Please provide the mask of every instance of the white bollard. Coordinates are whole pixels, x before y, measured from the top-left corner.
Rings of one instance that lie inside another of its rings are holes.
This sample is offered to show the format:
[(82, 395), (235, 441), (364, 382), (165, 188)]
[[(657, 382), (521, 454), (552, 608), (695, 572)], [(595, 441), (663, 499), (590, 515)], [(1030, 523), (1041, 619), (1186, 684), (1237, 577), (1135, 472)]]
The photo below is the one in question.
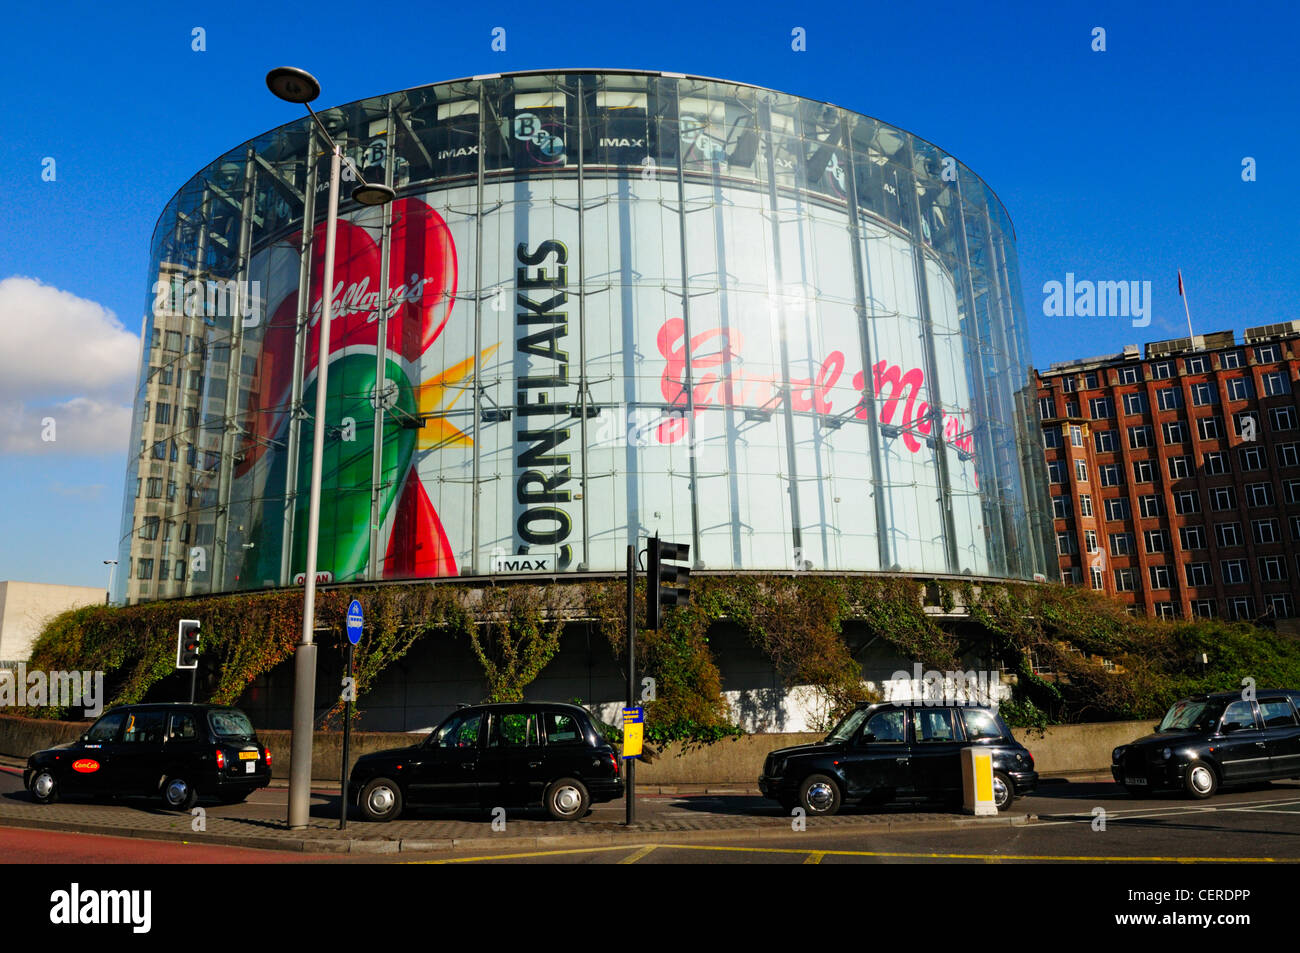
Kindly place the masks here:
[(994, 800), (992, 754), (987, 750), (974, 745), (962, 750), (962, 769), (964, 804), (964, 811), (975, 816), (985, 816), (996, 815), (998, 811)]

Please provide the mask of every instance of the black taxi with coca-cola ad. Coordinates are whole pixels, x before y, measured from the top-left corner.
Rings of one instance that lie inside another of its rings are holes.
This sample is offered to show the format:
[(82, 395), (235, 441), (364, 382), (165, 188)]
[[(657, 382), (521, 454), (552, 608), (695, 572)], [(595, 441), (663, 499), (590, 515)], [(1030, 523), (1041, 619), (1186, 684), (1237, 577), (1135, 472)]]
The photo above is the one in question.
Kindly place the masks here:
[(240, 709), (223, 706), (173, 703), (126, 705), (109, 710), (74, 743), (35, 752), (27, 760), (23, 784), (37, 802), (47, 805), (65, 795), (160, 797), (166, 809), (189, 811), (201, 796), (211, 796), (226, 804), (244, 800), (252, 791), (270, 784), (272, 752), (260, 744), (250, 720)]
[(1210, 798), (1221, 786), (1300, 778), (1300, 690), (1251, 690), (1190, 696), (1173, 704), (1153, 733), (1112, 750), (1112, 778), (1134, 796), (1156, 790), (1183, 790), (1196, 799)]

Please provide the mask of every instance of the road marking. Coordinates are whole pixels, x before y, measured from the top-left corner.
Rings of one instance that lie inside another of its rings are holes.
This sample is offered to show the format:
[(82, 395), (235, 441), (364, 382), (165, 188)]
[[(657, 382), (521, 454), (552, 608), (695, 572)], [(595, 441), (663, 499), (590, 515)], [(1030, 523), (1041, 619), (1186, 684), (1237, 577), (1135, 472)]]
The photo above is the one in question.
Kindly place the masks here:
[(806, 865), (813, 864), (820, 864), (826, 852), (822, 851), (809, 853), (803, 863)]
[[(1141, 811), (1130, 813), (1118, 811), (1107, 811), (1107, 821), (1129, 819), (1182, 816), (1186, 815), (1224, 811), (1252, 810), (1257, 805), (1261, 807), (1273, 807), (1300, 804), (1298, 800), (1263, 800), (1259, 801), (1236, 802), (1222, 805), (1204, 805), (1162, 808), (1150, 811)], [(1093, 819), (1091, 815), (1038, 815), (1042, 817), (1065, 818), (1056, 820), (1041, 820), (1028, 826), (1035, 827), (1057, 826), (1065, 824), (1090, 823)], [(1291, 811), (1279, 813), (1297, 813)]]
[[(998, 863), (1008, 861), (1054, 861), (1112, 863), (1120, 862), (1175, 863), (1293, 863), (1297, 860), (1262, 857), (1195, 857), (1161, 856), (1018, 854), (1000, 854), (832, 850), (810, 851), (805, 847), (776, 848), (659, 843), (640, 848), (645, 852), (656, 849), (670, 850), (786, 854), (805, 854), (808, 858), (805, 863), (828, 856), (950, 860), (973, 860)], [(464, 863), (627, 850), (627, 845), (615, 847), (579, 848), (409, 862), (427, 864)]]
[(655, 850), (658, 845), (649, 845), (643, 847), (618, 861), (619, 864), (633, 864), (649, 854)]

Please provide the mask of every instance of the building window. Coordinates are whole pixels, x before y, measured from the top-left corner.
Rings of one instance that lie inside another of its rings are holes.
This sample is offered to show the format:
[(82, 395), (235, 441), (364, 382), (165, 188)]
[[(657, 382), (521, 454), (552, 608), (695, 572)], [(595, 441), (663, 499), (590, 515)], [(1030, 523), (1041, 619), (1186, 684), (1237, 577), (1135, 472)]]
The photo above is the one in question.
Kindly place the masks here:
[(1072, 555), (1077, 554), (1077, 546), (1073, 534), (1069, 532), (1057, 533), (1058, 555)]
[(1154, 602), (1154, 614), (1156, 618), (1167, 620), (1173, 619), (1177, 617), (1174, 604), (1168, 601)]
[(1193, 406), (1207, 406), (1215, 403), (1217, 395), (1212, 384), (1205, 382), (1191, 384), (1190, 389)]
[(1252, 597), (1234, 596), (1227, 599), (1228, 618), (1235, 621), (1240, 620), (1252, 620), (1255, 616)]
[(1060, 448), (1062, 444), (1060, 430), (1053, 426), (1043, 428), (1043, 441), (1045, 448), (1052, 449)]
[(1177, 456), (1168, 458), (1168, 471), (1171, 479), (1177, 480), (1190, 478), (1192, 474), (1192, 458), (1189, 456)]
[(1229, 585), (1245, 584), (1248, 580), (1248, 574), (1245, 559), (1231, 559), (1221, 561), (1221, 572), (1224, 584)]
[(1238, 350), (1223, 352), (1220, 356), (1220, 367), (1225, 370), (1242, 368), (1245, 364), (1243, 352)]
[(1099, 467), (1099, 483), (1104, 487), (1121, 485), (1122, 480), (1122, 472), (1119, 464), (1101, 464)]
[(1279, 524), (1275, 518), (1253, 520), (1252, 525), (1255, 542), (1262, 545), (1280, 542)]
[(1130, 393), (1123, 395), (1123, 403), (1126, 415), (1137, 415), (1145, 412), (1147, 408), (1146, 401), (1146, 395), (1143, 393)]
[(1096, 452), (1100, 453), (1111, 452), (1116, 452), (1118, 448), (1118, 432), (1115, 430), (1107, 430), (1105, 431), (1099, 431), (1094, 433), (1094, 443)]
[(1140, 383), (1142, 380), (1141, 366), (1127, 366), (1119, 369), (1119, 379), (1121, 384), (1127, 384)]
[(1272, 363), (1280, 360), (1280, 350), (1278, 344), (1270, 344), (1257, 347), (1255, 351), (1257, 363)]
[(1055, 417), (1054, 397), (1049, 396), (1039, 398), (1039, 411), (1041, 420), (1047, 420)]
[(1203, 599), (1201, 600), (1193, 600), (1190, 606), (1193, 617), (1198, 618), (1215, 618), (1217, 612), (1216, 601), (1211, 599)]
[(1075, 447), (1083, 447), (1082, 431), (1081, 427), (1077, 425), (1071, 425), (1069, 429), (1071, 445)]
[(1268, 397), (1284, 395), (1290, 393), (1289, 381), (1286, 375), (1280, 372), (1269, 372), (1260, 375), (1261, 388), (1263, 396)]
[(1172, 362), (1167, 361), (1150, 364), (1153, 379), (1159, 380), (1168, 379), (1173, 376), (1173, 371)]
[(1272, 431), (1287, 431), (1295, 429), (1295, 415), (1294, 408), (1289, 406), (1272, 408), (1269, 412)]
[(1274, 504), (1273, 488), (1271, 483), (1258, 483), (1246, 485), (1246, 496), (1249, 507), (1255, 507), (1270, 506)]
[(1204, 468), (1207, 475), (1223, 475), (1230, 472), (1230, 468), (1228, 460), (1228, 456), (1226, 452), (1205, 452), (1203, 459)]
[(1206, 373), (1208, 369), (1206, 356), (1202, 355), (1185, 358), (1185, 370), (1187, 374), (1193, 374)]
[(163, 494), (164, 482), (161, 477), (152, 477), (148, 479), (147, 488), (147, 497), (152, 499), (161, 498)]
[(160, 517), (156, 516), (144, 516), (141, 528), (138, 534), (140, 538), (148, 540), (154, 540), (158, 538), (160, 525)]
[(1091, 582), (1093, 590), (1100, 591), (1104, 588), (1104, 578), (1102, 570), (1098, 567), (1090, 567)]
[(1191, 514), (1200, 512), (1199, 496), (1196, 490), (1185, 490), (1174, 493), (1175, 513), (1182, 515)]
[(1093, 516), (1093, 512), (1091, 500), (1091, 496), (1086, 494), (1080, 494), (1079, 498), (1080, 516), (1085, 517), (1089, 517)]
[(1228, 399), (1232, 401), (1240, 401), (1250, 399), (1251, 395), (1248, 379), (1242, 378), (1232, 378), (1225, 380), (1225, 383)]
[(136, 578), (142, 580), (149, 580), (153, 579), (154, 561), (152, 558), (141, 558), (137, 560), (137, 574)]
[(1165, 444), (1183, 444), (1186, 440), (1186, 429), (1185, 424), (1181, 421), (1172, 421), (1162, 424), (1162, 431)]
[(1071, 498), (1063, 496), (1057, 496), (1053, 498), (1053, 510), (1055, 519), (1070, 519), (1072, 514)]
[(1152, 428), (1148, 425), (1141, 425), (1128, 427), (1128, 433), (1129, 445), (1131, 449), (1149, 448), (1153, 446), (1152, 435)]
[(182, 560), (176, 560), (174, 566), (174, 571), (173, 578), (177, 581), (183, 581), (185, 577), (186, 563)]
[(1211, 506), (1213, 510), (1218, 511), (1236, 509), (1235, 490), (1230, 486), (1210, 487), (1211, 501)]
[(1277, 445), (1276, 449), (1279, 467), (1282, 468), (1290, 468), (1300, 465), (1300, 444), (1292, 443)]
[(1220, 438), (1222, 433), (1220, 418), (1216, 416), (1197, 418), (1197, 423), (1198, 433), (1201, 440), (1208, 440)]
[(1087, 465), (1083, 459), (1075, 459), (1075, 466), (1076, 482), (1088, 482)]
[(1114, 556), (1126, 556), (1134, 554), (1134, 535), (1131, 533), (1116, 533), (1109, 536), (1110, 553)]
[(1075, 391), (1075, 378), (1071, 375), (1069, 375), (1060, 377), (1061, 388), (1062, 392), (1067, 393)]
[(169, 351), (180, 351), (181, 345), (181, 334), (177, 331), (167, 331), (165, 337), (165, 349)]
[(1094, 554), (1100, 551), (1098, 543), (1097, 534), (1094, 530), (1085, 530), (1085, 543), (1086, 553), (1090, 554)]
[(1176, 388), (1168, 388), (1157, 391), (1157, 403), (1160, 410), (1171, 410), (1180, 408), (1182, 404), (1181, 391)]
[(1165, 565), (1149, 566), (1149, 572), (1150, 586), (1152, 590), (1170, 589), (1170, 576), (1169, 567)]
[(1135, 573), (1133, 568), (1122, 568), (1113, 570), (1116, 591), (1121, 592), (1130, 592), (1135, 591)]
[(1186, 565), (1186, 578), (1189, 586), (1200, 587), (1211, 585), (1210, 576), (1210, 565), (1207, 561), (1198, 563), (1191, 563)]
[(1105, 512), (1107, 521), (1121, 521), (1129, 519), (1131, 512), (1128, 498), (1113, 498), (1104, 501)]
[(1286, 580), (1286, 564), (1285, 557), (1281, 555), (1262, 556), (1257, 560), (1262, 581), (1271, 582), (1280, 582)]
[(1255, 431), (1257, 435), (1259, 431), (1259, 419), (1256, 411), (1242, 411), (1233, 415), (1235, 431), (1237, 436), (1243, 436), (1243, 426), (1246, 419), (1251, 419), (1254, 423)]
[(1153, 481), (1153, 468), (1152, 461), (1148, 460), (1136, 460), (1132, 463), (1134, 475), (1134, 482), (1139, 484), (1144, 483), (1149, 483)]
[(1047, 463), (1047, 470), (1050, 484), (1059, 484), (1064, 482), (1064, 474), (1065, 470), (1064, 461), (1058, 460), (1049, 460)]
[(1290, 594), (1282, 593), (1284, 594), (1271, 594), (1265, 597), (1268, 600), (1270, 612), (1277, 618), (1290, 618), (1294, 613), (1292, 598)]
[(1239, 523), (1220, 523), (1215, 526), (1217, 542), (1220, 548), (1230, 548), (1242, 545), (1241, 529)]
[(1184, 526), (1179, 529), (1181, 547), (1185, 550), (1196, 550), (1205, 548), (1205, 535), (1202, 526)]
[(1300, 517), (1292, 516), (1290, 518), (1291, 532), (1291, 537), (1293, 541), (1300, 541)]
[(1263, 469), (1264, 464), (1264, 460), (1261, 448), (1257, 447), (1248, 447), (1239, 449), (1239, 461), (1243, 471), (1250, 471)]
[(1095, 372), (1090, 372), (1085, 374), (1084, 379), (1084, 385), (1086, 389), (1095, 389), (1099, 386), (1098, 374)]
[(1300, 480), (1286, 480), (1283, 484), (1285, 500), (1289, 504), (1300, 504)]
[(1107, 418), (1114, 416), (1112, 403), (1110, 398), (1106, 397), (1093, 398), (1089, 401), (1091, 418), (1095, 420)]
[(1143, 518), (1157, 517), (1163, 514), (1163, 506), (1161, 498), (1158, 495), (1152, 494), (1139, 497), (1139, 507), (1140, 513)]
[(1169, 537), (1167, 532), (1163, 530), (1146, 530), (1144, 534), (1145, 547), (1148, 554), (1155, 554), (1164, 553), (1169, 551)]

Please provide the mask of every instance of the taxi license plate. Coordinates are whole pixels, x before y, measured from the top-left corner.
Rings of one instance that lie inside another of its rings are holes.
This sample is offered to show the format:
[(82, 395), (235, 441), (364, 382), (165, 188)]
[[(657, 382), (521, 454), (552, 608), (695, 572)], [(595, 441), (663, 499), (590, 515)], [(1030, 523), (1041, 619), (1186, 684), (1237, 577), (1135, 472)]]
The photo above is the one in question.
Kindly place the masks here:
[(254, 751), (244, 751), (239, 753), (240, 760), (255, 760), (259, 757), (258, 752)]
[(1147, 778), (1126, 777), (1124, 780), (1124, 785), (1137, 786), (1143, 786), (1147, 785)]
[(255, 762), (250, 761), (246, 763), (246, 773), (255, 773), (256, 764)]

